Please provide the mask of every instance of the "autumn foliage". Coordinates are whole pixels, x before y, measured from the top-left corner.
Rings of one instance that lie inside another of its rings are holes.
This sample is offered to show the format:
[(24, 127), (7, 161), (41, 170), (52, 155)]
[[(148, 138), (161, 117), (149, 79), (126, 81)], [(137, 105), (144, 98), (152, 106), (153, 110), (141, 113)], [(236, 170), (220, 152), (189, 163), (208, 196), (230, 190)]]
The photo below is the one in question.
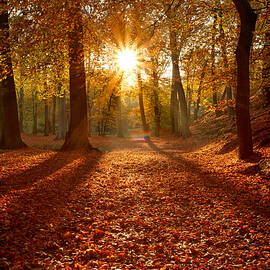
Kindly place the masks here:
[[(269, 269), (269, 215), (270, 197), (268, 180), (258, 172), (253, 172), (253, 161), (245, 162), (238, 160), (236, 151), (218, 155), (214, 154), (222, 147), (222, 143), (211, 143), (198, 150), (198, 143), (192, 139), (183, 140), (166, 134), (166, 139), (137, 140), (133, 138), (93, 137), (90, 142), (104, 152), (60, 152), (32, 149), (0, 152), (1, 175), (1, 268), (6, 269), (115, 269), (207, 269), (212, 268), (239, 269)], [(28, 144), (45, 145), (41, 138), (26, 135), (22, 137)], [(262, 148), (259, 153), (264, 157), (269, 157), (269, 148)], [(54, 145), (53, 136), (46, 140), (47, 147)]]

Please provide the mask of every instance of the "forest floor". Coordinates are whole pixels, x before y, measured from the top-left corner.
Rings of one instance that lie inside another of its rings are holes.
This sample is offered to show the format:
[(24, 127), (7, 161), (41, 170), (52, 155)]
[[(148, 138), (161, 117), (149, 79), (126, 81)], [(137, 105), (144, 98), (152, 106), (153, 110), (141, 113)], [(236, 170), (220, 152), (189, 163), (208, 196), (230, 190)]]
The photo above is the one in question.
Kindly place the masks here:
[[(135, 138), (91, 137), (91, 143), (103, 152), (59, 152), (54, 150), (61, 142), (54, 141), (52, 137), (33, 136), (23, 134), (23, 138), (28, 145), (40, 146), (44, 149), (29, 148), (17, 151), (0, 151), (0, 231), (0, 269), (243, 269), (270, 269), (270, 218), (269, 210), (270, 203), (269, 180), (257, 171), (257, 157), (249, 161), (238, 161), (236, 150), (223, 154), (217, 154), (222, 147), (220, 143), (211, 143), (202, 147), (193, 139), (181, 139), (167, 136), (160, 139), (140, 140)], [(256, 152), (261, 158), (270, 158), (270, 147), (263, 147)]]

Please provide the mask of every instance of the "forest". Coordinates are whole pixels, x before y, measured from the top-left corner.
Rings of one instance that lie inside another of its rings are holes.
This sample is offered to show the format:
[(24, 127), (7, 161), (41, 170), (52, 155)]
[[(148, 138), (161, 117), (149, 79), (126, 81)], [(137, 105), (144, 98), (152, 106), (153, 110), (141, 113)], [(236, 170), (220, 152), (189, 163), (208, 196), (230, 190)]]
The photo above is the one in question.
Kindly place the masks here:
[(0, 269), (264, 269), (270, 269), (270, 77), (270, 2), (266, 0), (22, 0), (0, 0)]

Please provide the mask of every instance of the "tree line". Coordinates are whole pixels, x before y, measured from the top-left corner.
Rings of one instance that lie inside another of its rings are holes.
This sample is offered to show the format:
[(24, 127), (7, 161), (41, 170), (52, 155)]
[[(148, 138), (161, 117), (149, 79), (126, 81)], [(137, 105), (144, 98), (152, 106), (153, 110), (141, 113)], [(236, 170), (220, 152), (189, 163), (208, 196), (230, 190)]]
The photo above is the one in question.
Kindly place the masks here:
[[(0, 33), (1, 37), (0, 82), (0, 148), (14, 149), (25, 147), (20, 134), (23, 129), (24, 100), (31, 100), (33, 133), (37, 132), (39, 99), (44, 106), (44, 134), (56, 133), (56, 125), (59, 138), (66, 138), (61, 150), (92, 149), (88, 139), (94, 121), (99, 133), (104, 134), (107, 127), (114, 128), (119, 136), (123, 136), (123, 112), (131, 119), (140, 118), (144, 132), (152, 129), (155, 136), (159, 136), (160, 128), (168, 125), (176, 135), (180, 135), (186, 138), (192, 135), (189, 128), (191, 121), (202, 115), (207, 106), (214, 110), (218, 118), (222, 109), (236, 119), (239, 142), (239, 158), (246, 158), (253, 153), (249, 106), (250, 94), (262, 94), (264, 106), (269, 106), (269, 23), (267, 19), (269, 8), (267, 1), (229, 0), (193, 1), (188, 0), (132, 1), (89, 1), (85, 0), (69, 1), (11, 1), (0, 1)], [(136, 52), (138, 63), (131, 86), (124, 72), (120, 72), (115, 61), (116, 51), (130, 47)], [(125, 95), (135, 97), (127, 101)]]

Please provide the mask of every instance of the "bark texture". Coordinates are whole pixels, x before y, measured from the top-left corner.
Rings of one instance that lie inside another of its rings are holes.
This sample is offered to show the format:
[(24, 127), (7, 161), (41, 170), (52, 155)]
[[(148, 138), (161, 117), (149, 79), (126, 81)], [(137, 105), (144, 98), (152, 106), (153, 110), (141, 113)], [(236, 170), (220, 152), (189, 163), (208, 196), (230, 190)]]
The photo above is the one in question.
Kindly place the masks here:
[(0, 67), (0, 74), (4, 74), (6, 76), (4, 78), (0, 78), (0, 148), (5, 149), (17, 149), (22, 148), (26, 146), (21, 138), (20, 132), (20, 128), (19, 124), (17, 103), (14, 79), (12, 64), (11, 59), (11, 55), (9, 41), (9, 35), (8, 14), (7, 1), (2, 1), (2, 8), (0, 15), (0, 33), (1, 39), (0, 57), (2, 60)]
[(250, 49), (252, 45), (253, 32), (255, 28), (257, 16), (252, 10), (248, 0), (233, 0), (233, 1), (240, 16), (240, 20), (241, 24), (240, 33), (238, 44), (236, 52), (237, 68), (237, 81), (236, 104), (236, 118), (237, 128), (239, 143), (239, 158), (242, 159), (248, 158), (253, 152), (252, 134), (250, 120), (249, 102), (250, 94), (249, 69), (249, 65)]
[(179, 55), (180, 51), (177, 47), (177, 36), (175, 31), (171, 30), (170, 31), (170, 44), (171, 48), (172, 70), (172, 88), (177, 92), (180, 104), (181, 118), (181, 124), (182, 136), (185, 138), (191, 136), (191, 132), (190, 132), (188, 120), (187, 105), (185, 94), (182, 83), (179, 68)]
[(69, 33), (69, 69), (70, 91), (70, 120), (69, 129), (65, 139), (64, 145), (62, 146), (62, 150), (91, 149), (92, 147), (89, 142), (88, 137), (87, 101), (86, 89), (85, 72), (84, 61), (83, 40), (83, 29), (81, 9), (80, 3), (76, 2), (73, 6), (69, 8), (69, 12), (70, 24), (72, 28)]

